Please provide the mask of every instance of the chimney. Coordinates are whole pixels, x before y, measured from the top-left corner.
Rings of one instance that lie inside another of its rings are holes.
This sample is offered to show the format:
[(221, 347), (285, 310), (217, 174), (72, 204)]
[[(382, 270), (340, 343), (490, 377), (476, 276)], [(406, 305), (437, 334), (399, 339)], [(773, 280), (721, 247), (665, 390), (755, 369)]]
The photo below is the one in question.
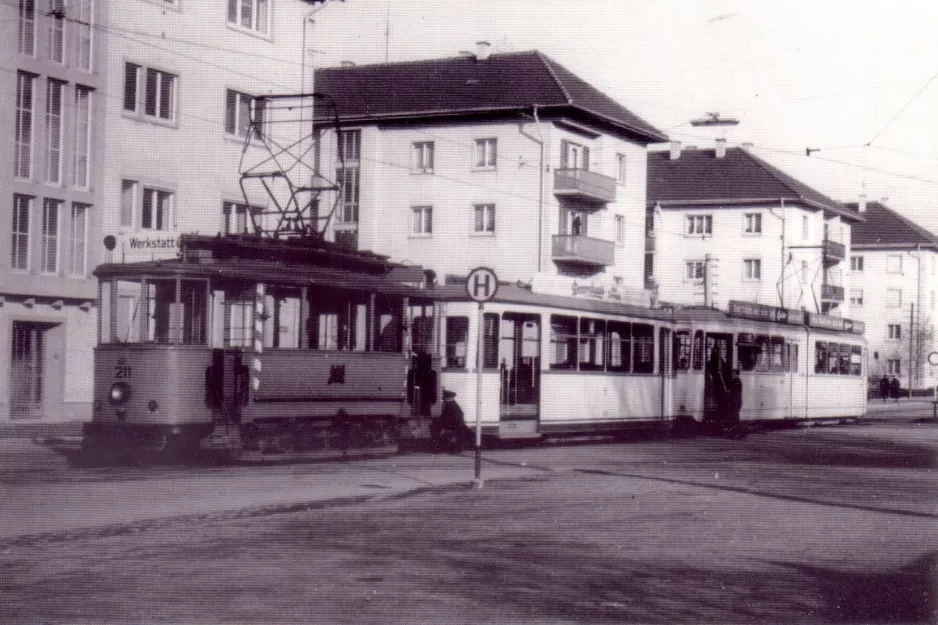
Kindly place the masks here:
[(726, 138), (716, 138), (715, 158), (724, 158), (726, 154)]
[(458, 52), (458, 56), (464, 58), (470, 59), (474, 59), (475, 57), (475, 53), (474, 55), (471, 51), (465, 50), (461, 50)]
[(340, 62), (340, 67), (347, 68), (355, 67), (355, 63), (352, 61), (348, 60), (344, 60)]
[(480, 61), (484, 61), (488, 59), (490, 52), (490, 43), (487, 41), (479, 41), (476, 43), (477, 49), (476, 59)]
[(680, 157), (681, 153), (681, 141), (670, 141), (670, 160), (676, 160)]
[(867, 199), (865, 194), (860, 194), (858, 197), (858, 212), (862, 213), (866, 212), (867, 206)]
[(751, 142), (745, 142), (741, 144), (741, 148), (748, 153), (752, 151), (753, 145)]

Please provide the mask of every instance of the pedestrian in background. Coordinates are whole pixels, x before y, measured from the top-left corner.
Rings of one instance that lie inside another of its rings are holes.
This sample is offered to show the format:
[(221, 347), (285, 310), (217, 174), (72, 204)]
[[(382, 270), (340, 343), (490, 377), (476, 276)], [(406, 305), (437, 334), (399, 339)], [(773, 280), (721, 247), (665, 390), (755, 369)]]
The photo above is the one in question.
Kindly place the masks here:
[(883, 402), (886, 402), (890, 394), (890, 381), (887, 375), (884, 374), (881, 379), (879, 383), (879, 392)]
[(900, 382), (898, 378), (894, 376), (890, 383), (890, 393), (895, 402), (899, 400), (901, 387)]

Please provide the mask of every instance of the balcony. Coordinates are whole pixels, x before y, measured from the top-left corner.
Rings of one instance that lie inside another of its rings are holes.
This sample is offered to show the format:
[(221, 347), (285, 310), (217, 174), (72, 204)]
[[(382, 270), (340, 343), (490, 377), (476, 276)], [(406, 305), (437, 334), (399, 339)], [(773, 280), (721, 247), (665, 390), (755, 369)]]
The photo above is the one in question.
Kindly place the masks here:
[(824, 239), (822, 245), (822, 256), (826, 265), (830, 265), (835, 264), (844, 260), (846, 253), (846, 249), (843, 244), (829, 239)]
[(843, 287), (829, 284), (821, 284), (821, 302), (833, 302), (840, 303), (844, 302), (845, 292)]
[(568, 198), (591, 204), (599, 205), (614, 201), (616, 197), (616, 180), (588, 170), (569, 168), (554, 169), (554, 194), (559, 197)]
[(594, 266), (609, 266), (614, 264), (615, 258), (615, 246), (613, 242), (580, 235), (554, 235), (552, 243), (552, 260), (556, 262), (573, 263)]

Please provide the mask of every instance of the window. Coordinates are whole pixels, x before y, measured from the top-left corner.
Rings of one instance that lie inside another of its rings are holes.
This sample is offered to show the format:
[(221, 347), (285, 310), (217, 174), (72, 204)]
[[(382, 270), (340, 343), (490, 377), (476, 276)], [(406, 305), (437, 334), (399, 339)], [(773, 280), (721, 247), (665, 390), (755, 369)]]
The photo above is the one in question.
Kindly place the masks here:
[(64, 83), (50, 78), (47, 83), (45, 124), (46, 128), (45, 147), (45, 181), (54, 184), (59, 184), (61, 180), (62, 158), (62, 135), (63, 131), (62, 114), (62, 99), (64, 87)]
[(497, 160), (497, 139), (493, 138), (487, 138), (485, 139), (477, 139), (475, 142), (475, 168), (480, 169), (495, 169)]
[(18, 178), (31, 178), (32, 139), (33, 135), (33, 116), (35, 75), (24, 72), (17, 72), (16, 116), (14, 144), (14, 175)]
[(154, 189), (145, 187), (143, 190), (143, 198), (140, 217), (140, 225), (141, 229), (158, 230), (160, 231), (169, 229), (169, 219), (171, 208), (173, 194), (167, 191)]
[(247, 205), (242, 203), (228, 202), (223, 202), (223, 232), (226, 234), (246, 234), (254, 231), (254, 218), (258, 216), (264, 210), (260, 207)]
[(861, 307), (863, 306), (863, 289), (851, 289), (850, 294), (850, 303), (852, 306)]
[(599, 319), (584, 318), (580, 318), (579, 346), (578, 350), (580, 370), (604, 370), (606, 351), (605, 343), (606, 335), (606, 321)]
[(413, 145), (413, 151), (414, 157), (413, 168), (414, 172), (431, 173), (434, 171), (434, 142), (415, 142)]
[(65, 0), (48, 0), (48, 11), (46, 15), (48, 19), (47, 42), (47, 51), (48, 59), (54, 62), (64, 63), (65, 59), (65, 26), (66, 22), (65, 9)]
[(893, 340), (901, 340), (901, 324), (887, 324), (887, 333), (888, 339)]
[(88, 222), (90, 205), (79, 203), (72, 203), (71, 217), (69, 229), (69, 273), (73, 276), (85, 276), (87, 263), (86, 256), (86, 249)]
[(499, 336), (498, 332), (499, 328), (499, 315), (494, 313), (485, 313), (483, 316), (483, 368), (488, 369), (494, 369), (498, 367), (499, 360), (498, 358)]
[(229, 134), (244, 137), (248, 136), (253, 120), (254, 126), (253, 131), (256, 136), (263, 135), (266, 107), (266, 102), (249, 95), (231, 90), (226, 90), (225, 132)]
[(40, 243), (41, 273), (51, 274), (58, 273), (58, 251), (59, 215), (62, 202), (58, 200), (46, 198), (43, 202), (42, 223), (42, 229)]
[(616, 156), (616, 179), (618, 183), (623, 185), (626, 184), (627, 176), (627, 160), (625, 154), (617, 153)]
[(887, 289), (886, 291), (885, 306), (891, 308), (900, 307), (902, 304), (902, 293), (900, 289)]
[(747, 234), (760, 234), (762, 231), (762, 221), (760, 213), (748, 213), (744, 215), (744, 232)]
[(614, 220), (614, 226), (615, 230), (614, 234), (615, 238), (615, 242), (620, 245), (624, 245), (625, 241), (625, 217), (621, 215), (615, 215)]
[(673, 345), (674, 349), (673, 358), (673, 365), (675, 370), (686, 371), (690, 369), (691, 364), (692, 346), (690, 331), (679, 331), (674, 333)]
[(887, 273), (894, 274), (902, 274), (902, 255), (887, 255), (887, 268), (886, 266)]
[(29, 262), (30, 250), (29, 241), (30, 219), (34, 197), (19, 195), (14, 195), (12, 228), (11, 257), (11, 269), (26, 270), (30, 268)]
[(802, 223), (801, 238), (806, 241), (809, 237), (809, 219), (807, 215), (802, 215)]
[(25, 55), (35, 56), (36, 24), (36, 11), (35, 0), (19, 0), (18, 41), (18, 52)]
[(138, 182), (130, 180), (122, 180), (121, 199), (120, 227), (134, 227), (134, 217), (136, 213), (137, 203), (137, 190)]
[(691, 281), (703, 279), (705, 275), (705, 261), (689, 261), (686, 263), (685, 280)]
[(551, 342), (550, 363), (550, 369), (576, 369), (577, 365), (577, 318), (559, 315), (551, 315), (551, 329), (550, 338)]
[(748, 280), (761, 280), (761, 259), (745, 259), (743, 262), (744, 265), (743, 270), (743, 279)]
[(451, 368), (466, 368), (467, 345), (469, 322), (468, 317), (448, 317), (446, 320), (446, 341), (445, 366)]
[[(125, 63), (124, 102), (124, 111), (140, 114), (142, 105), (142, 114), (146, 117), (167, 121), (175, 121), (175, 103), (176, 75), (152, 68), (146, 68), (130, 63)], [(140, 93), (141, 74), (144, 75), (143, 94)]]
[(336, 173), (341, 196), (340, 209), (337, 222), (347, 224), (357, 224), (359, 219), (360, 186), (360, 170), (361, 130), (345, 130), (338, 133)]
[(480, 204), (474, 206), (474, 233), (495, 233), (495, 217), (496, 213), (494, 204)]
[(432, 206), (419, 206), (412, 208), (413, 216), (413, 235), (430, 235), (432, 232)]
[(850, 261), (850, 267), (851, 271), (856, 272), (864, 272), (864, 256), (851, 256)]
[(689, 235), (712, 235), (712, 215), (689, 215), (687, 218), (687, 228), (686, 233)]
[(565, 140), (561, 140), (561, 169), (576, 169), (589, 170), (590, 166), (589, 151), (589, 147)]
[(267, 34), (269, 30), (269, 0), (228, 0), (228, 23), (237, 27), (263, 34)]
[(75, 187), (83, 189), (90, 189), (91, 136), (92, 90), (86, 87), (76, 86), (75, 91), (75, 121), (74, 125), (75, 131), (73, 177), (73, 183)]
[(888, 375), (898, 376), (901, 375), (901, 359), (886, 359), (886, 371)]
[(93, 30), (92, 26), (93, 22), (93, 14), (94, 0), (83, 0), (77, 3), (77, 18), (73, 23), (76, 30), (76, 50), (77, 68), (83, 71), (91, 72), (93, 68), (92, 63)]

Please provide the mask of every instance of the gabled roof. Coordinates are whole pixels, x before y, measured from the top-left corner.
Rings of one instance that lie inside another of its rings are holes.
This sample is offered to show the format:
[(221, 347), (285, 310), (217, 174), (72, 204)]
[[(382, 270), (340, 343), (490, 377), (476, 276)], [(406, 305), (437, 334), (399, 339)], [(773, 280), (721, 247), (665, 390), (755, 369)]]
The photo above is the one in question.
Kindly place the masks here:
[(484, 60), (464, 56), (420, 61), (318, 69), (315, 73), (315, 91), (334, 99), (342, 123), (369, 123), (395, 121), (428, 121), (467, 115), (529, 113), (535, 105), (545, 114), (549, 112), (585, 115), (597, 122), (609, 125), (646, 142), (667, 141), (667, 136), (538, 50), (517, 53), (493, 54)]
[(782, 200), (837, 214), (851, 221), (862, 221), (862, 216), (773, 166), (743, 148), (727, 148), (724, 158), (717, 158), (714, 149), (684, 149), (678, 159), (671, 160), (669, 151), (648, 152), (647, 200), (650, 205), (673, 206), (755, 204), (769, 202), (777, 203)]
[(922, 246), (938, 250), (938, 236), (892, 210), (880, 202), (867, 202), (865, 211), (859, 213), (859, 207), (857, 202), (845, 204), (849, 209), (865, 216), (865, 222), (854, 226), (851, 231), (851, 247), (909, 247)]

